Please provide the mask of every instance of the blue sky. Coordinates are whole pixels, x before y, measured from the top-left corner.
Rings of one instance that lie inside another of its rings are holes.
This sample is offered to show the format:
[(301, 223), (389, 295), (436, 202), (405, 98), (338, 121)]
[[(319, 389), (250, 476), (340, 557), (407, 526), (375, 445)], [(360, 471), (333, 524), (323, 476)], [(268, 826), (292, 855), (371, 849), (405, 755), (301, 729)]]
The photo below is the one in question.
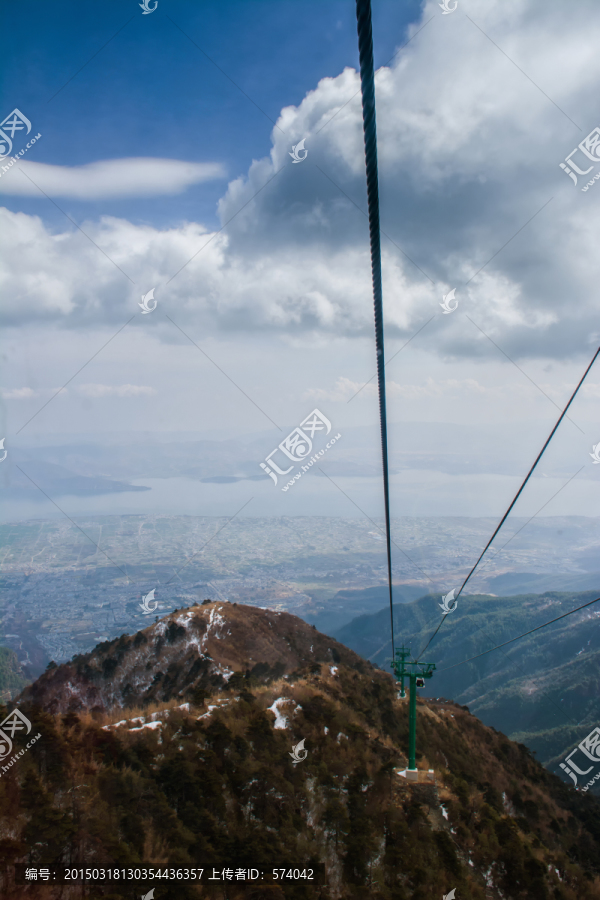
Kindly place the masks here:
[[(3, 4), (4, 60), (3, 110), (21, 109), (44, 136), (35, 153), (35, 161), (66, 166), (124, 157), (157, 157), (199, 162), (222, 162), (230, 179), (246, 172), (252, 160), (269, 154), (271, 130), (283, 107), (298, 103), (324, 77), (338, 75), (345, 66), (357, 67), (356, 14), (352, 0), (312, 0), (300, 3), (293, 0), (234, 0), (227, 2), (160, 0), (156, 12), (145, 16), (135, 0), (110, 0), (92, 5), (63, 0), (47, 4), (32, 0), (9, 0)], [(225, 191), (226, 178), (193, 187), (179, 196), (90, 202), (56, 201), (77, 220), (106, 213), (166, 227), (187, 219), (204, 221), (209, 227), (217, 224), (216, 203)], [(419, 3), (384, 0), (374, 5), (375, 64), (387, 62), (405, 38), (407, 24), (419, 15)], [(61, 215), (47, 200), (7, 199), (6, 207), (40, 215), (62, 228)], [(194, 46), (193, 41), (224, 71), (224, 75)]]
[[(131, 432), (249, 434), (275, 423), (292, 427), (318, 405), (337, 428), (378, 425), (375, 386), (359, 391), (374, 371), (372, 298), (354, 2), (245, 2), (193, 3), (159, 0), (156, 12), (143, 16), (137, 0), (89, 4), (68, 0), (51, 3), (21, 1), (3, 3), (3, 117), (18, 107), (43, 137), (0, 181), (0, 226), (4, 250), (0, 265), (4, 331), (0, 434), (9, 436)], [(546, 436), (599, 341), (596, 237), (600, 223), (600, 186), (574, 185), (558, 164), (600, 121), (598, 102), (600, 23), (589, 0), (567, 7), (557, 0), (460, 0), (453, 13), (444, 16), (437, 0), (409, 4), (374, 0), (374, 30), (389, 418), (394, 423), (434, 423), (443, 447), (446, 423), (492, 423), (499, 433), (481, 465), (501, 466), (506, 440), (520, 442), (524, 469)], [(581, 431), (564, 432), (573, 472), (586, 465), (585, 478), (600, 478), (589, 457), (600, 409), (600, 375), (593, 371), (573, 413)], [(489, 513), (501, 512), (512, 486), (489, 486)], [(153, 288), (158, 306), (151, 316), (140, 313), (140, 296)], [(288, 150), (305, 138), (307, 161), (294, 165)], [(458, 474), (451, 490), (459, 514), (466, 489)], [(442, 298), (454, 288), (457, 307), (441, 312)], [(50, 199), (34, 195), (32, 183), (43, 184)], [(600, 155), (590, 161), (590, 173), (600, 172)], [(143, 189), (132, 197), (131, 187), (138, 176)], [(436, 491), (434, 459), (430, 491)], [(190, 38), (224, 71), (209, 62)]]

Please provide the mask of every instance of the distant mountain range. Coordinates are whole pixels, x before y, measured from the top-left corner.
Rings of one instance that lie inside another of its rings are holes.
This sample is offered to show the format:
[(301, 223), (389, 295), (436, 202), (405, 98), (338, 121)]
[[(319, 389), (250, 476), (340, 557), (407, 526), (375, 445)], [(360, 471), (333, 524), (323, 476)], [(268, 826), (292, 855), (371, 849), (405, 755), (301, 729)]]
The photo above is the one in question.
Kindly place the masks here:
[[(348, 589), (339, 591), (327, 601), (326, 610), (315, 614), (305, 613), (302, 617), (308, 622), (315, 625), (318, 630), (328, 634), (332, 634), (343, 626), (359, 616), (379, 611), (384, 603), (389, 601), (389, 591), (387, 586), (378, 586), (362, 589)], [(395, 603), (408, 603), (423, 595), (423, 587), (411, 585), (393, 585), (393, 599)]]
[(568, 591), (575, 592), (596, 591), (600, 594), (600, 572), (580, 573), (573, 572), (542, 575), (528, 572), (508, 572), (484, 579), (485, 586), (490, 593), (500, 596), (508, 596), (529, 593), (542, 593), (546, 591)]
[[(293, 615), (218, 601), (179, 610), (133, 635), (125, 634), (61, 666), (52, 665), (16, 702), (40, 739), (2, 773), (0, 814), (1, 844), (0, 894), (9, 900), (25, 896), (11, 875), (14, 862), (36, 867), (68, 864), (71, 868), (132, 869), (136, 882), (101, 887), (97, 896), (140, 896), (157, 884), (135, 875), (135, 868), (233, 870), (255, 868), (263, 873), (258, 885), (227, 884), (227, 897), (278, 900), (361, 900), (403, 900), (456, 895), (457, 899), (597, 900), (600, 871), (600, 802), (592, 795), (579, 793), (542, 768), (524, 745), (512, 742), (453, 702), (419, 700), (417, 742), (418, 784), (405, 779), (409, 703), (399, 700), (394, 679)], [(176, 883), (160, 880), (160, 896), (192, 898), (200, 892), (183, 877)], [(433, 611), (424, 601), (397, 610), (417, 610), (424, 622)], [(283, 885), (272, 868), (299, 873)], [(14, 753), (24, 748), (26, 735), (14, 735)], [(27, 895), (42, 897), (37, 885), (28, 885)]]
[[(297, 613), (311, 624), (315, 624), (320, 631), (333, 635), (357, 617), (379, 613), (385, 606), (384, 615), (389, 616), (389, 591), (387, 585), (383, 585), (361, 589), (346, 589), (338, 591), (335, 595), (327, 600), (326, 610), (315, 614), (301, 612)], [(545, 575), (515, 572), (480, 579), (482, 583), (493, 591), (492, 595), (503, 596), (511, 596), (525, 593), (524, 588), (528, 589), (528, 593), (540, 593), (549, 589), (580, 592), (595, 591), (600, 597), (600, 573), (581, 574), (569, 573), (554, 575)], [(393, 589), (393, 604), (407, 604), (422, 597), (426, 594), (423, 586), (411, 584), (394, 584)]]
[[(600, 596), (600, 591), (593, 592), (528, 594), (500, 598), (486, 595), (461, 595), (456, 611), (446, 616), (437, 635), (424, 653), (423, 660), (436, 663), (437, 672), (421, 693), (425, 696), (444, 696), (466, 705), (484, 722), (523, 742), (538, 754), (544, 765), (557, 770), (557, 763), (600, 722), (600, 602), (498, 650), (479, 656), (489, 650)], [(332, 634), (336, 639), (388, 672), (391, 654), (389, 609), (384, 608), (375, 614), (360, 616)], [(428, 595), (408, 604), (394, 606), (395, 645), (410, 647), (414, 656), (420, 655), (441, 618), (440, 597)]]

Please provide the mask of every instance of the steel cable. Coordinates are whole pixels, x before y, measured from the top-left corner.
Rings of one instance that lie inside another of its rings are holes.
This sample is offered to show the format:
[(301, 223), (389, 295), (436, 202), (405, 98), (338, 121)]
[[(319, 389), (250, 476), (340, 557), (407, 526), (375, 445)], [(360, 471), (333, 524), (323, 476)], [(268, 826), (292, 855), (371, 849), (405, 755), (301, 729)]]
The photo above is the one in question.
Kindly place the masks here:
[(362, 103), (368, 207), (374, 310), (380, 423), (381, 435), (387, 559), (392, 649), (392, 658), (394, 658), (394, 639), (389, 489), (384, 344), (380, 231), (375, 94), (371, 9), (371, 0), (357, 0), (356, 8)]
[[(593, 357), (551, 432), (522, 483), (518, 491), (480, 555), (464, 580), (454, 600), (455, 604), (467, 583), (474, 573), (517, 501), (534, 471), (543, 454), (556, 432), (600, 352), (600, 346)], [(427, 643), (420, 653), (418, 658), (420, 658), (438, 633), (447, 615), (445, 614)]]

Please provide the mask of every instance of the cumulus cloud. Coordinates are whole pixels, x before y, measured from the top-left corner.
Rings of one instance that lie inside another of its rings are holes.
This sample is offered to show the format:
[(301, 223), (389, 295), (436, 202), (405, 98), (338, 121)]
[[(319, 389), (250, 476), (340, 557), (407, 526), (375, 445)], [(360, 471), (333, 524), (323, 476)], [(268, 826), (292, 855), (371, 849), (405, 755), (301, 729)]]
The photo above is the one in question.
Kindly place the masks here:
[(73, 167), (53, 165), (24, 160), (11, 164), (10, 159), (5, 160), (0, 177), (0, 194), (38, 197), (41, 189), (47, 196), (76, 198), (81, 200), (104, 199), (119, 197), (150, 196), (181, 193), (192, 185), (225, 177), (224, 167), (218, 163), (194, 163), (171, 159), (149, 158), (126, 158), (101, 161)]
[[(597, 123), (600, 21), (585, 0), (574, 9), (554, 0), (472, 0), (467, 16), (441, 16), (436, 0), (427, 0), (413, 33), (433, 15), (432, 21), (376, 77), (379, 146), (385, 318), (388, 335), (407, 339), (434, 313), (438, 320), (424, 332), (429, 347), (449, 357), (499, 355), (489, 337), (512, 357), (566, 357), (588, 353), (598, 339), (595, 236), (600, 225), (600, 207), (592, 203), (597, 184), (584, 194), (558, 165)], [(224, 230), (214, 235), (197, 222), (162, 230), (108, 217), (82, 225), (94, 244), (77, 232), (52, 233), (39, 218), (4, 212), (0, 221), (6, 248), (2, 278), (6, 321), (11, 325), (33, 318), (60, 322), (67, 326), (116, 325), (135, 312), (142, 293), (154, 286), (160, 312), (169, 311), (181, 326), (200, 326), (204, 333), (270, 331), (284, 338), (373, 335), (361, 110), (358, 73), (350, 68), (320, 81), (298, 106), (282, 109), (269, 157), (253, 162), (246, 175), (231, 181), (218, 206)], [(460, 307), (450, 316), (442, 316), (438, 301), (453, 287)], [(303, 137), (309, 155), (295, 166), (288, 152)], [(164, 337), (169, 332), (157, 314), (147, 320)]]

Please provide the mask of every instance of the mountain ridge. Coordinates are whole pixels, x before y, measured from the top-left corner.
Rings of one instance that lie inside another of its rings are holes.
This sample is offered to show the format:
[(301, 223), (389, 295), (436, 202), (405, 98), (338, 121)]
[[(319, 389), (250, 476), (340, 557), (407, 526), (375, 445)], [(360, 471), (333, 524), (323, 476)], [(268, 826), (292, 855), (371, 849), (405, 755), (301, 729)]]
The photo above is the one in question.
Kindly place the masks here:
[[(456, 891), (459, 900), (600, 900), (600, 802), (590, 794), (579, 793), (543, 768), (525, 747), (482, 723), (465, 708), (448, 701), (418, 699), (417, 765), (430, 783), (410, 784), (398, 773), (406, 764), (409, 701), (399, 699), (394, 679), (292, 615), (216, 601), (173, 613), (143, 630), (144, 641), (131, 634), (97, 646), (90, 654), (49, 670), (16, 701), (42, 738), (0, 776), (0, 854), (7, 869), (0, 870), (1, 895), (9, 900), (64, 897), (61, 888), (30, 883), (25, 894), (10, 878), (11, 865), (21, 861), (36, 867), (67, 864), (73, 867), (256, 867), (265, 872), (264, 883), (250, 887), (226, 884), (229, 900), (271, 900), (317, 898), (324, 900), (422, 900)], [(320, 884), (290, 883), (283, 890), (270, 875), (273, 866), (315, 870)], [(191, 900), (205, 895), (205, 887), (161, 881), (161, 900)], [(94, 886), (92, 897), (130, 898), (153, 884)], [(95, 683), (102, 704), (86, 709), (79, 687)], [(210, 667), (189, 678), (192, 651)], [(171, 679), (147, 691), (161, 665)], [(303, 759), (292, 761), (292, 751), (301, 741), (307, 752)], [(59, 703), (49, 712), (55, 689)]]
[(221, 601), (207, 601), (183, 610), (178, 610), (130, 637), (126, 635), (100, 644), (91, 652), (77, 656), (69, 663), (49, 668), (38, 680), (24, 689), (22, 699), (35, 703), (53, 714), (91, 709), (104, 712), (114, 707), (168, 700), (198, 690), (205, 692), (223, 687), (237, 670), (253, 672), (256, 677), (279, 677), (301, 666), (343, 662), (362, 669), (367, 665), (354, 652), (289, 613)]

